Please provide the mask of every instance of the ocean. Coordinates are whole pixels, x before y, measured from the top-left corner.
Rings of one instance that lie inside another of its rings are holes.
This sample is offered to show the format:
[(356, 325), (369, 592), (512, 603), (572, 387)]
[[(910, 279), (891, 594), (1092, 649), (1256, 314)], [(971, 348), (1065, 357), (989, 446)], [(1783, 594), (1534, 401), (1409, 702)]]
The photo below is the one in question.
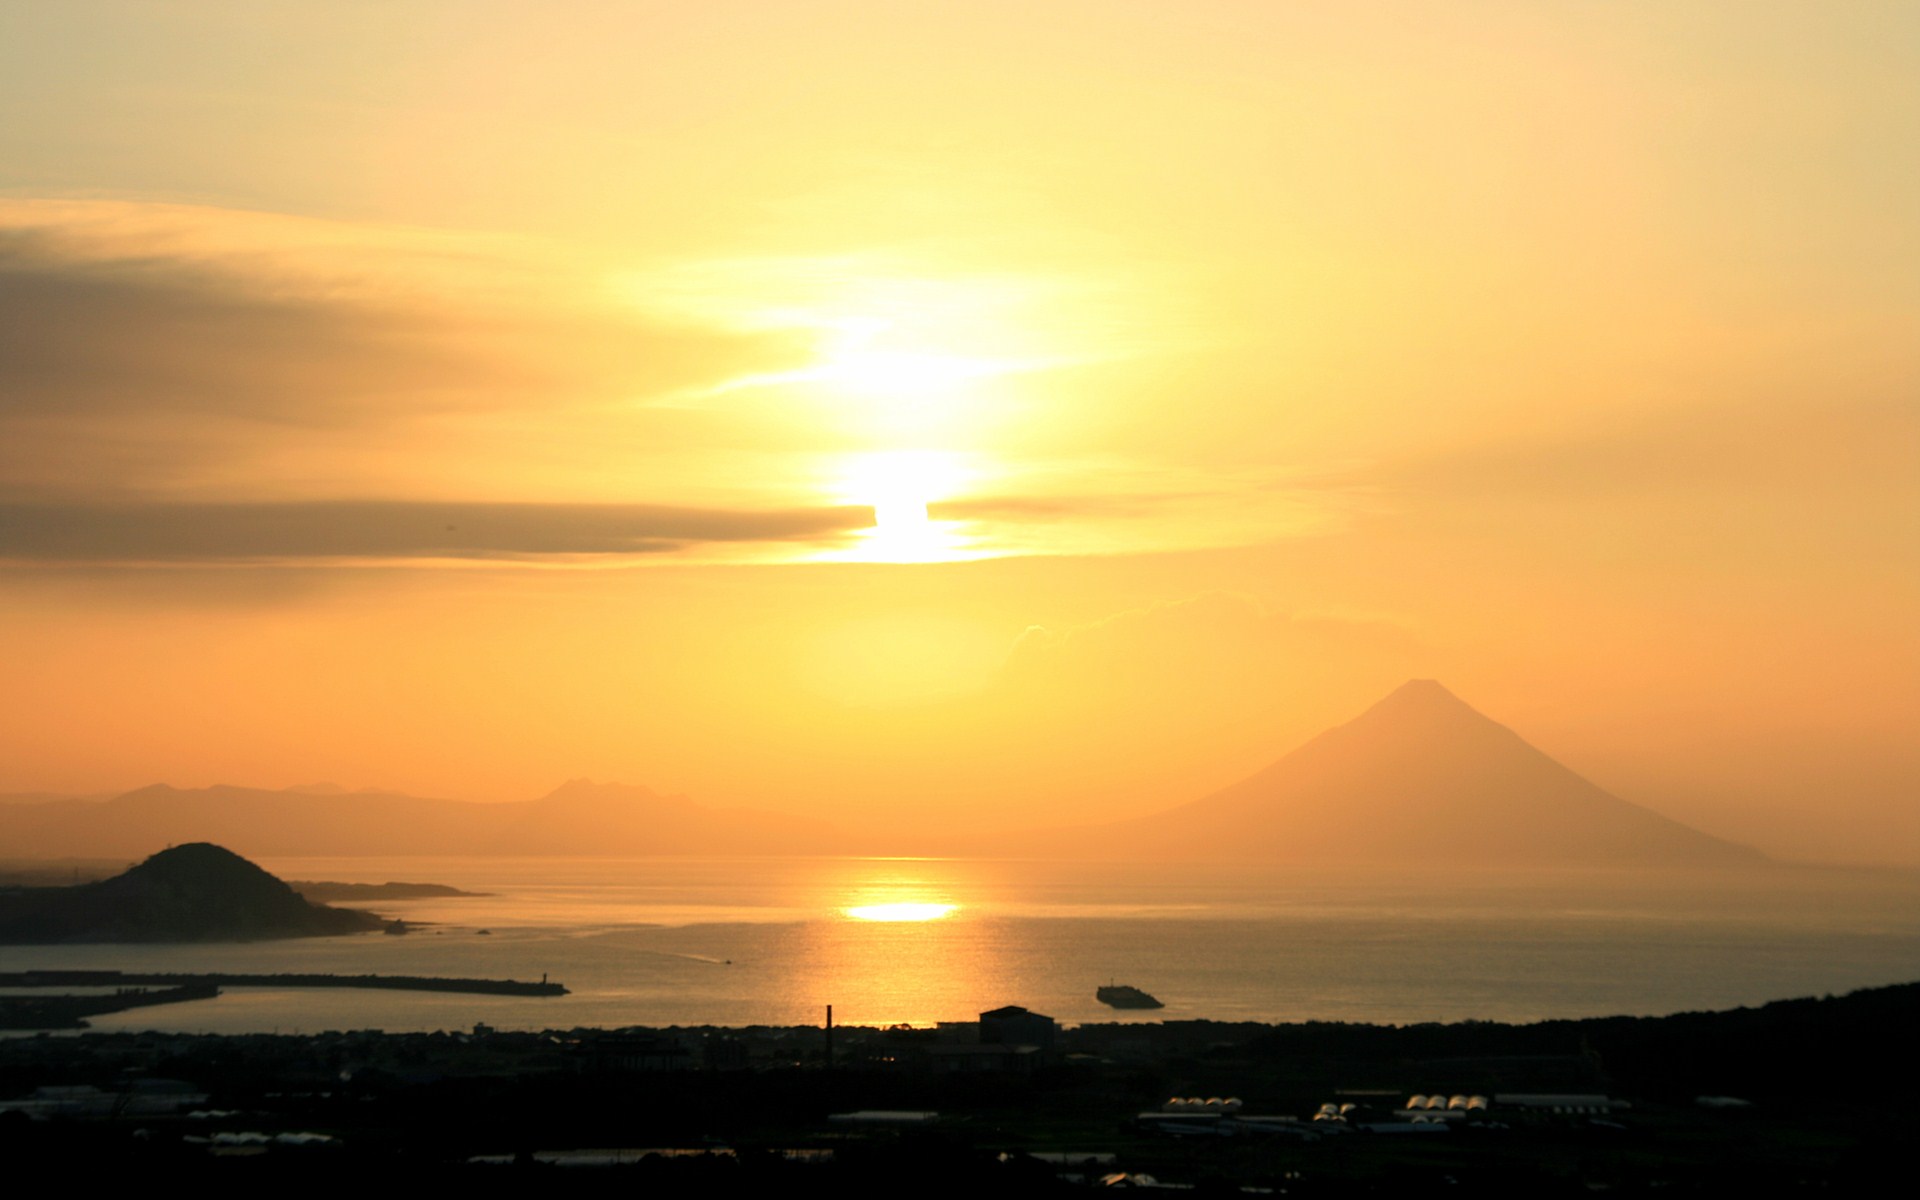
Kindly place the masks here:
[[(558, 980), (572, 995), (538, 998), (353, 990), (231, 989), (216, 999), (96, 1017), (94, 1029), (232, 1033), (582, 1027), (819, 1024), (830, 1003), (840, 1024), (925, 1025), (1015, 1003), (1070, 1023), (1155, 1020), (1428, 1022), (1473, 1019), (1512, 1021), (1718, 1009), (1920, 979), (1920, 873), (1792, 867), (1685, 875), (1622, 873), (1391, 873), (1252, 866), (1189, 867), (954, 859), (279, 859), (261, 861), (283, 879), (436, 882), (489, 895), (367, 903), (414, 926), (414, 933), (232, 945), (0, 947), (0, 969), (97, 968), (162, 971), (386, 973)], [(1159, 1011), (1119, 1012), (1097, 1002), (1094, 989), (1110, 981), (1138, 986), (1165, 1001)]]

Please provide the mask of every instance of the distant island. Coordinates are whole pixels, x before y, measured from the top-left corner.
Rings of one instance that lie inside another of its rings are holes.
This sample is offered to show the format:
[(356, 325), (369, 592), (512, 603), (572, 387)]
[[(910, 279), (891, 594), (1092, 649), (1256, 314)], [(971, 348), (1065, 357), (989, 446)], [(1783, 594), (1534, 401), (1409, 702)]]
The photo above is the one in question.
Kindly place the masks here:
[(315, 903), (296, 893), (292, 887), (238, 855), (211, 843), (194, 843), (168, 848), (111, 879), (66, 887), (20, 888), (0, 891), (0, 944), (231, 942), (337, 935), (378, 930), (387, 923), (373, 914)]

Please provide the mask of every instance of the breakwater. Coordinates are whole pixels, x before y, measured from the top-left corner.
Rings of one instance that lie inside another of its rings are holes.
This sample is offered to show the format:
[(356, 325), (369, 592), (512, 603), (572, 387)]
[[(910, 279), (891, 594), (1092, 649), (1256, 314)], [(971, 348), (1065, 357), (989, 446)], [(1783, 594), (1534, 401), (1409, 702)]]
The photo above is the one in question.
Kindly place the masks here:
[(310, 973), (131, 973), (109, 970), (33, 970), (0, 974), (0, 987), (171, 987), (194, 986), (284, 988), (355, 988), (521, 996), (559, 996), (568, 994), (568, 988), (557, 982), (490, 979), (391, 975), (350, 975)]

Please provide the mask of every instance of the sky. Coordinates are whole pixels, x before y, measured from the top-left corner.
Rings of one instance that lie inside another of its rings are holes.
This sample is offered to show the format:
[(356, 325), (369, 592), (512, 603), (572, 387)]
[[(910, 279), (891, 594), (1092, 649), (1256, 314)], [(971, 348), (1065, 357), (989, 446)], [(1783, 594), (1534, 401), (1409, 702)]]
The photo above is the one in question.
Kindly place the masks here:
[(153, 783), (370, 786), (473, 799), (526, 799), (579, 775), (906, 833), (1079, 821), (1169, 808), (1231, 783), (1414, 677), (1431, 677), (1604, 787), (1704, 829), (1790, 857), (1920, 864), (1920, 8), (1889, 2), (1077, 3), (152, 3), (71, 1), (0, 8), (0, 792), (106, 793)]

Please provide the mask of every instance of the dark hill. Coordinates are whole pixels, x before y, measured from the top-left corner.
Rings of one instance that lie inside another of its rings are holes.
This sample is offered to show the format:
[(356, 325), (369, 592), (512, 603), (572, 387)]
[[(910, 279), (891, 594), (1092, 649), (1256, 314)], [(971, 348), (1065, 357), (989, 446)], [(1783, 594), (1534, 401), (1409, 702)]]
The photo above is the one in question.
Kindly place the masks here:
[(1570, 770), (1460, 700), (1435, 680), (1409, 681), (1354, 720), (1326, 731), (1249, 778), (1184, 807), (1076, 835), (1074, 840), (1112, 854), (1174, 858), (1231, 857), (1312, 863), (1346, 863), (1423, 867), (1484, 866), (1691, 866), (1763, 863), (1759, 852), (1716, 838), (1612, 795)]
[(243, 941), (343, 934), (378, 929), (384, 922), (371, 914), (310, 903), (273, 875), (224, 848), (204, 842), (168, 848), (112, 879), (65, 888), (29, 888), (0, 893), (0, 945), (84, 942), (188, 942)]

